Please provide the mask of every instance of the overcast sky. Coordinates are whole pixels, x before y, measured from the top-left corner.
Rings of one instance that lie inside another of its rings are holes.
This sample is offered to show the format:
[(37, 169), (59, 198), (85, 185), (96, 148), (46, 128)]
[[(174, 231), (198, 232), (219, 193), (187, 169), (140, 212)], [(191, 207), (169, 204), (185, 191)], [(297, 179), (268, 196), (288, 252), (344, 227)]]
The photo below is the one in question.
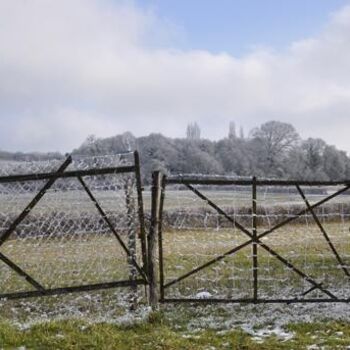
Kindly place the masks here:
[(90, 133), (102, 138), (129, 131), (137, 136), (158, 132), (174, 137), (184, 137), (187, 123), (196, 121), (200, 125), (203, 138), (218, 139), (227, 135), (229, 122), (234, 121), (246, 131), (269, 120), (277, 120), (292, 123), (303, 138), (319, 137), (350, 153), (350, 1), (332, 0), (175, 0), (123, 1), (99, 0), (0, 0), (0, 149), (14, 151), (69, 151), (79, 146)]

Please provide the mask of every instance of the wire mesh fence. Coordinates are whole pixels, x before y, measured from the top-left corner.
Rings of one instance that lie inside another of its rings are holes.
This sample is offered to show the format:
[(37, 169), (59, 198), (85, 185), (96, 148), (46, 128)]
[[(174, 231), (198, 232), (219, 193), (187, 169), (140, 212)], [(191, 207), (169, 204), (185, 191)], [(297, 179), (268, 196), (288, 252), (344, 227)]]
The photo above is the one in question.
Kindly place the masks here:
[(35, 296), (60, 294), (78, 291), (96, 290), (127, 286), (132, 299), (130, 303), (135, 303), (137, 296), (137, 284), (146, 284), (146, 276), (144, 272), (144, 234), (143, 215), (138, 157), (134, 152), (129, 154), (94, 157), (69, 157), (65, 160), (1, 163), (0, 176), (0, 298), (19, 298)]
[(175, 176), (163, 179), (163, 192), (164, 200), (160, 205), (162, 219), (159, 229), (161, 300), (165, 302), (175, 301), (190, 302), (325, 302), (349, 301), (350, 253), (350, 198), (349, 185), (345, 183), (303, 183), (283, 181), (261, 181), (254, 179), (220, 179), (212, 177), (189, 177)]
[[(157, 303), (158, 281), (161, 302), (246, 302), (258, 303), (281, 302), (349, 302), (348, 286), (350, 275), (350, 182), (306, 182), (208, 177), (162, 177), (160, 173), (155, 173), (152, 192), (145, 191), (146, 205), (145, 216), (138, 154), (134, 152), (128, 154), (90, 157), (76, 156), (58, 160), (27, 162), (5, 162), (0, 166), (0, 300), (47, 296), (48, 303), (30, 302), (29, 310), (33, 310), (33, 305), (49, 310), (57, 295), (81, 291), (80, 295), (73, 299), (64, 296), (55, 311), (60, 310), (63, 304), (73, 310), (85, 309), (88, 305), (106, 315), (123, 305), (132, 308), (149, 292), (149, 300), (153, 306)], [(115, 292), (114, 287), (125, 287), (122, 292)], [(146, 242), (146, 226), (150, 226)], [(150, 286), (143, 290), (139, 285)], [(150, 219), (145, 226), (145, 217)]]

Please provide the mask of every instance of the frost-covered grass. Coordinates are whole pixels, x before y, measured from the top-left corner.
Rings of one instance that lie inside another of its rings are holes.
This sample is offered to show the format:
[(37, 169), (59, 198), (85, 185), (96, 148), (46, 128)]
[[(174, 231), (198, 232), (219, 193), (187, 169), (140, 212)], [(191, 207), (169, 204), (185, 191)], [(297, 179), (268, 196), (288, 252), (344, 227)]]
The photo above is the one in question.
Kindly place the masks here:
[(90, 324), (84, 321), (52, 322), (39, 324), (23, 330), (5, 323), (0, 324), (0, 345), (5, 349), (116, 349), (120, 350), (135, 349), (187, 349), (191, 350), (238, 349), (252, 350), (257, 349), (307, 349), (311, 350), (322, 349), (347, 349), (350, 345), (350, 328), (348, 323), (342, 322), (306, 323), (290, 324), (283, 328), (273, 328), (269, 327), (249, 330), (235, 329), (222, 330), (204, 329), (189, 330), (181, 327), (176, 328), (160, 317), (154, 317), (148, 321), (136, 325), (126, 326), (104, 323)]
[[(129, 288), (104, 291), (0, 302), (0, 348), (45, 349), (232, 349), (346, 349), (350, 344), (350, 308), (347, 304), (277, 305), (211, 305), (207, 306), (177, 305), (161, 305), (159, 314), (132, 314), (128, 312)], [(128, 267), (123, 253), (112, 235), (80, 235), (67, 241), (63, 238), (10, 240), (2, 248), (4, 252), (27, 270), (33, 271), (38, 280), (53, 286), (104, 281), (128, 277)], [(263, 240), (286, 258), (318, 281), (322, 281), (327, 287), (332, 283), (334, 293), (348, 291), (348, 283), (317, 226), (310, 223), (287, 226)], [(165, 266), (167, 281), (182, 274), (246, 240), (245, 236), (232, 229), (217, 229), (164, 231)], [(251, 246), (218, 264), (217, 263), (177, 285), (174, 289), (166, 290), (179, 296), (194, 296), (202, 292), (209, 292), (213, 295), (235, 297), (240, 292), (250, 296), (252, 291)], [(262, 291), (272, 298), (277, 289), (284, 297), (293, 297), (296, 290), (301, 291), (311, 287), (274, 258), (259, 248), (259, 283)], [(347, 222), (323, 223), (327, 231), (345, 262), (350, 265), (350, 242)], [(26, 287), (22, 279), (13, 277), (8, 285), (1, 284), (7, 290)], [(139, 286), (140, 310), (146, 309), (146, 301), (143, 288)], [(4, 282), (8, 272), (3, 267), (1, 278)], [(287, 291), (286, 286), (293, 286)]]

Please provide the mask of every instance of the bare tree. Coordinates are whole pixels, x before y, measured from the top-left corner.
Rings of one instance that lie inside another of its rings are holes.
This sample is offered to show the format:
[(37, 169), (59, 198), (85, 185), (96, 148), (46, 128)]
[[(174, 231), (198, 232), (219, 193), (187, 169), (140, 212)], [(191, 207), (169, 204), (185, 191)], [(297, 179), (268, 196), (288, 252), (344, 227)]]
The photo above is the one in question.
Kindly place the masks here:
[(267, 174), (274, 174), (274, 169), (278, 163), (287, 153), (290, 150), (296, 145), (300, 137), (293, 126), (287, 123), (275, 121), (270, 121), (261, 125), (259, 128), (253, 129), (251, 135), (256, 146), (259, 151), (260, 162), (264, 162), (264, 167)]

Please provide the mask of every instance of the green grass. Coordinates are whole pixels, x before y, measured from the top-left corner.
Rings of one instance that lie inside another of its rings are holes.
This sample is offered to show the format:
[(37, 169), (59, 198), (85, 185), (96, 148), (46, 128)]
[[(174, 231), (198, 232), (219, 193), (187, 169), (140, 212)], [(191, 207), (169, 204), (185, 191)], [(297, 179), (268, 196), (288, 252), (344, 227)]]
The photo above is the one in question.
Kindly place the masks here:
[[(237, 321), (236, 330), (231, 327), (208, 328), (206, 324), (195, 331), (188, 325), (210, 316), (223, 325), (229, 317), (238, 316), (225, 306), (217, 306), (199, 311), (187, 306), (162, 307), (162, 313), (152, 314), (149, 321), (130, 326), (100, 322), (104, 315), (112, 321), (123, 315), (127, 305), (121, 305), (123, 299), (117, 300), (117, 292), (121, 295), (128, 290), (119, 291), (108, 291), (22, 300), (10, 302), (2, 302), (0, 312), (0, 349), (17, 349), (21, 347), (28, 349), (226, 349), (306, 349), (311, 345), (326, 349), (346, 349), (350, 344), (350, 325), (346, 322), (321, 320), (316, 323), (294, 323), (285, 325), (285, 331), (295, 335), (290, 340), (281, 339), (274, 335), (259, 337), (243, 331)], [(38, 237), (8, 240), (0, 250), (43, 284), (48, 287), (104, 282), (128, 278), (129, 271), (124, 254), (114, 236), (107, 234), (84, 234), (68, 237)], [(327, 287), (331, 285), (342, 288), (347, 282), (318, 227), (311, 221), (307, 224), (298, 224), (286, 226), (262, 240), (302, 270)], [(173, 279), (245, 241), (247, 237), (235, 230), (221, 227), (217, 229), (165, 230), (163, 237), (166, 282)], [(192, 297), (198, 292), (205, 290), (234, 298), (241, 292), (246, 298), (252, 295), (251, 245), (243, 250), (211, 266), (166, 291), (166, 296), (178, 295)], [(284, 292), (287, 285), (294, 288), (288, 297), (294, 297), (294, 292), (300, 292), (311, 287), (260, 247), (258, 253), (260, 291), (271, 297), (278, 291)], [(350, 265), (349, 221), (339, 222), (324, 222), (324, 226), (346, 264)], [(0, 263), (1, 292), (6, 292), (31, 289), (26, 282)], [(172, 199), (172, 206), (191, 206), (193, 201), (184, 194)], [(242, 312), (240, 316), (248, 320), (258, 312), (241, 305)], [(231, 204), (231, 199), (221, 193), (213, 194), (222, 206)], [(33, 320), (41, 322), (24, 330), (16, 327), (15, 323), (24, 324)], [(240, 205), (250, 204), (250, 198), (244, 193)], [(41, 314), (46, 314), (50, 322), (42, 322)], [(57, 321), (61, 315), (68, 317), (68, 321)], [(75, 312), (81, 313), (82, 319), (78, 320)], [(265, 231), (266, 227), (259, 227), (258, 233)], [(285, 201), (284, 195), (280, 195), (279, 201)], [(258, 325), (269, 328), (269, 324)], [(86, 210), (94, 210), (87, 205)]]
[(121, 326), (103, 323), (91, 324), (76, 320), (44, 323), (33, 326), (23, 331), (6, 323), (0, 324), (0, 346), (4, 349), (17, 349), (21, 348), (30, 349), (112, 349), (120, 350), (155, 349), (186, 349), (190, 350), (229, 349), (245, 350), (266, 349), (308, 349), (311, 345), (315, 349), (346, 349), (350, 344), (350, 328), (348, 323), (340, 322), (308, 323), (290, 324), (285, 327), (285, 331), (292, 333), (292, 338), (288, 340), (279, 337), (273, 334), (266, 337), (258, 337), (237, 329), (218, 331), (208, 329), (198, 330), (194, 332), (183, 329), (176, 329), (160, 317), (156, 317), (146, 322), (132, 326)]
[[(240, 327), (240, 322), (233, 328), (224, 326), (225, 320), (238, 317), (223, 306), (214, 306), (208, 309), (197, 310), (188, 306), (163, 308), (163, 312), (152, 314), (149, 320), (131, 326), (94, 322), (94, 314), (98, 315), (112, 308), (115, 316), (121, 316), (123, 312), (119, 305), (110, 301), (115, 297), (109, 290), (98, 295), (99, 301), (93, 303), (88, 299), (78, 300), (81, 293), (74, 296), (78, 301), (73, 305), (80, 311), (88, 315), (85, 320), (76, 320), (73, 313), (67, 321), (54, 320), (59, 313), (51, 314), (53, 320), (49, 322), (41, 322), (24, 330), (19, 330), (13, 323), (12, 317), (16, 313), (16, 322), (23, 324), (35, 318), (40, 319), (40, 312), (48, 312), (70, 302), (70, 296), (51, 297), (32, 300), (5, 303), (1, 308), (0, 335), (0, 349), (17, 349), (21, 347), (28, 349), (208, 349), (308, 349), (311, 345), (315, 349), (346, 349), (350, 344), (350, 325), (346, 322), (321, 320), (315, 323), (291, 323), (284, 326), (284, 332), (293, 333), (293, 338), (288, 340), (279, 337), (273, 333), (267, 336), (259, 336), (245, 332)], [(54, 270), (63, 270), (60, 283), (67, 283), (73, 279), (72, 271), (78, 266), (91, 268), (85, 278), (95, 280), (98, 267), (104, 266), (107, 276), (120, 277), (125, 268), (118, 264), (122, 259), (122, 251), (116, 249), (110, 236), (91, 237), (83, 239), (73, 239), (61, 246), (53, 239), (41, 240), (8, 241), (3, 247), (4, 251), (27, 268), (47, 273), (42, 276), (49, 281)], [(175, 276), (190, 270), (237, 244), (246, 240), (244, 236), (226, 228), (218, 231), (207, 230), (179, 231), (168, 231), (164, 233), (166, 276)], [(330, 252), (325, 253), (328, 248), (318, 228), (312, 224), (286, 227), (270, 236), (265, 241), (298, 266), (304, 268), (315, 278), (321, 278), (326, 274), (342, 281), (343, 275)], [(224, 264), (215, 264), (194, 277), (186, 280), (177, 286), (175, 291), (185, 296), (204, 289), (220, 289), (225, 292), (232, 289), (233, 282), (228, 279), (234, 274), (237, 279), (234, 283), (235, 290), (245, 291), (250, 297), (251, 289), (251, 246), (231, 257), (226, 259)], [(261, 266), (270, 266), (269, 274), (276, 279), (272, 284), (261, 281), (261, 288), (272, 293), (276, 287), (283, 289), (286, 283), (283, 279), (287, 276), (289, 285), (299, 286), (300, 278), (292, 273), (287, 273), (283, 265), (259, 248), (259, 262)], [(330, 236), (343, 256), (348, 260), (350, 255), (350, 247), (348, 241), (348, 232), (344, 227), (344, 223), (332, 223), (324, 224)], [(189, 327), (196, 321), (210, 316), (220, 328), (208, 328), (206, 322), (200, 327)], [(259, 313), (259, 309), (248, 309), (240, 314), (249, 322), (250, 317)], [(100, 259), (102, 265), (90, 264), (96, 258)], [(257, 327), (269, 329), (270, 324), (258, 324)], [(65, 260), (56, 266), (62, 255)], [(243, 311), (247, 306), (240, 306)]]
[[(126, 259), (126, 253), (122, 250), (120, 245), (112, 234), (103, 234), (99, 235), (88, 234), (68, 237), (45, 238), (32, 236), (32, 238), (8, 240), (2, 247), (1, 252), (8, 257), (47, 288), (63, 287), (68, 285), (75, 285), (105, 282), (128, 279), (129, 270)], [(6, 291), (17, 291), (25, 289), (28, 285), (18, 275), (10, 270), (4, 263), (0, 263), (0, 277), (3, 282), (0, 288), (1, 292)]]

